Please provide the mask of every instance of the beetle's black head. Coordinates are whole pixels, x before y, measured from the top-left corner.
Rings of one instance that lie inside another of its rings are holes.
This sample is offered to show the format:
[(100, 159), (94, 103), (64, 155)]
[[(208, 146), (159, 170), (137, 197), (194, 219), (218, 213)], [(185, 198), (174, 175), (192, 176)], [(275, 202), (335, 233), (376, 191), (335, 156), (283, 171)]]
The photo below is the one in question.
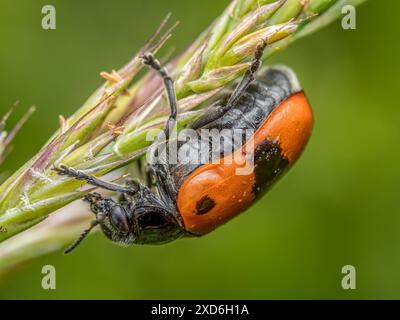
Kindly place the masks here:
[(104, 198), (98, 193), (92, 193), (85, 196), (84, 200), (90, 203), (91, 211), (96, 215), (96, 219), (92, 222), (90, 227), (83, 232), (80, 236), (65, 252), (67, 254), (76, 248), (86, 237), (95, 226), (100, 225), (104, 234), (113, 241), (125, 244), (133, 243), (135, 241), (134, 228), (134, 224), (129, 218), (125, 207), (117, 203), (113, 200)]
[(125, 206), (117, 203), (113, 200), (104, 198), (99, 194), (93, 193), (85, 196), (85, 201), (90, 203), (91, 210), (96, 216), (97, 225), (99, 224), (104, 234), (113, 241), (123, 244), (128, 244), (133, 243), (135, 239), (134, 232), (134, 224), (129, 217)]
[(68, 253), (75, 249), (88, 234), (94, 226), (99, 225), (106, 236), (114, 242), (124, 245), (128, 245), (133, 243), (144, 244), (156, 244), (168, 242), (177, 238), (181, 233), (181, 229), (179, 223), (173, 214), (158, 202), (152, 203), (151, 198), (144, 202), (134, 203), (123, 202), (118, 203), (111, 199), (107, 199), (96, 193), (92, 193), (85, 196), (85, 201), (90, 202), (91, 211), (97, 216), (88, 229), (84, 231), (81, 235), (64, 253)]
[(128, 245), (133, 243), (140, 244), (158, 244), (170, 241), (176, 239), (181, 230), (179, 223), (173, 214), (154, 195), (145, 188), (142, 187), (135, 195), (125, 195), (119, 205), (112, 200), (107, 199), (95, 200), (91, 205), (92, 211), (99, 211), (96, 215), (104, 234), (113, 241), (123, 245)]

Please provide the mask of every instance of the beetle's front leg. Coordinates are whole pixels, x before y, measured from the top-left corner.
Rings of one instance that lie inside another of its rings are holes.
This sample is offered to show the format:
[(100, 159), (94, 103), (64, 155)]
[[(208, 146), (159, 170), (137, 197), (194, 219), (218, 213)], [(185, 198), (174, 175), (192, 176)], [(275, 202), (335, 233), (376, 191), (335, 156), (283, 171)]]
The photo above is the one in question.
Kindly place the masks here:
[(171, 134), (176, 124), (177, 112), (177, 100), (174, 85), (174, 83), (172, 79), (169, 75), (165, 67), (161, 66), (160, 62), (156, 59), (154, 57), (151, 53), (147, 53), (142, 56), (143, 62), (158, 72), (158, 73), (163, 79), (164, 83), (170, 108), (170, 115), (165, 127), (164, 131), (166, 140), (168, 141)]
[(101, 180), (94, 176), (86, 174), (82, 171), (71, 168), (64, 165), (60, 165), (59, 167), (54, 167), (54, 169), (59, 175), (68, 176), (75, 179), (80, 180), (85, 180), (88, 184), (108, 190), (123, 193), (136, 193), (138, 190), (133, 186), (125, 187), (112, 183)]

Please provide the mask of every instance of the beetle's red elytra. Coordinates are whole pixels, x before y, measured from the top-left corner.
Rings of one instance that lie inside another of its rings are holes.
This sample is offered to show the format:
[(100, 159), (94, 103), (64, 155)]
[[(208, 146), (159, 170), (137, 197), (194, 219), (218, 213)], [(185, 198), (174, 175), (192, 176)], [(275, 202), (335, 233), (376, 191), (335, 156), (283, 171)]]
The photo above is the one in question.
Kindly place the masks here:
[[(243, 162), (239, 161), (227, 164), (223, 160), (216, 163), (212, 163), (201, 166), (189, 175), (179, 190), (177, 205), (187, 231), (200, 235), (206, 234), (245, 210), (252, 205), (256, 198), (254, 190), (257, 179), (256, 171), (248, 175), (236, 175), (236, 167)], [(287, 98), (273, 111), (256, 131), (253, 138), (255, 150), (266, 141), (274, 141), (279, 146), (281, 157), (288, 160), (289, 166), (295, 163), (307, 142), (311, 133), (313, 118), (309, 104), (303, 92), (299, 92)], [(213, 205), (208, 212), (199, 214), (198, 206), (205, 198)], [(235, 159), (243, 155), (242, 149), (236, 151)]]
[[(192, 163), (188, 161), (200, 148), (199, 143), (209, 144), (211, 140), (201, 141), (183, 141), (178, 144), (178, 151), (186, 149), (185, 157), (172, 164), (168, 157), (151, 148), (149, 154), (154, 161), (150, 162), (144, 175), (145, 184), (130, 179), (122, 186), (107, 182), (68, 167), (62, 165), (55, 170), (60, 174), (83, 180), (92, 185), (109, 190), (119, 192), (121, 196), (118, 202), (110, 198), (105, 198), (97, 193), (91, 193), (85, 197), (96, 217), (89, 228), (66, 250), (67, 253), (74, 249), (87, 235), (94, 226), (100, 225), (104, 234), (114, 242), (125, 244), (161, 244), (186, 236), (200, 236), (212, 231), (248, 208), (269, 189), (276, 180), (289, 168), (294, 164), (301, 154), (310, 136), (313, 120), (311, 109), (294, 73), (288, 67), (280, 66), (267, 68), (256, 77), (265, 43), (258, 46), (251, 66), (237, 86), (229, 93), (211, 105), (205, 114), (189, 125), (193, 131), (209, 130), (213, 132), (232, 132), (236, 130), (251, 130), (251, 136), (238, 143), (231, 143), (231, 152), (227, 156), (235, 158), (235, 161), (225, 161), (225, 155), (218, 152), (219, 157), (218, 161), (211, 160), (204, 163)], [(177, 102), (173, 82), (166, 70), (151, 54), (146, 54), (142, 57), (144, 63), (157, 71), (163, 79), (171, 111), (164, 130), (163, 140), (155, 141), (155, 145), (161, 145), (162, 150), (169, 150), (171, 131), (176, 126), (177, 110)], [(237, 174), (242, 167), (251, 167), (250, 171), (245, 174)], [(252, 166), (248, 166), (248, 159), (252, 159)], [(225, 150), (218, 144), (219, 150)]]

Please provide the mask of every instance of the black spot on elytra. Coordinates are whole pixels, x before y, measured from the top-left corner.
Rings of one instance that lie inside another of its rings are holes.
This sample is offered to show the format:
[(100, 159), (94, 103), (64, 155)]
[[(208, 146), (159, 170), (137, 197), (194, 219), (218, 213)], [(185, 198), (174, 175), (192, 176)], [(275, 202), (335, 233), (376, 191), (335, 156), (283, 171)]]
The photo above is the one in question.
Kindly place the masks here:
[(199, 200), (196, 205), (196, 214), (200, 214), (200, 215), (208, 213), (211, 209), (215, 207), (215, 202), (213, 199), (206, 195)]
[(269, 140), (265, 140), (257, 146), (255, 152), (255, 159), (254, 157), (256, 182), (253, 187), (253, 191), (257, 197), (261, 196), (264, 192), (268, 190), (271, 185), (284, 173), (287, 168), (289, 164), (288, 160), (283, 157), (281, 149), (277, 143)]

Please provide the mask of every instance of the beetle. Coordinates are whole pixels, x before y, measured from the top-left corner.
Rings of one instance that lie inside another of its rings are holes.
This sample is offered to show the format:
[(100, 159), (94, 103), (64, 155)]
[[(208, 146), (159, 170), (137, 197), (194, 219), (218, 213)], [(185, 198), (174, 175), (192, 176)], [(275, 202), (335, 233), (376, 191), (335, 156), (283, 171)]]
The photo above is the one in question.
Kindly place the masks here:
[[(250, 67), (244, 75), (238, 85), (224, 98), (211, 105), (207, 111), (190, 125), (191, 129), (197, 131), (204, 129), (230, 130), (239, 129), (254, 129), (250, 138), (235, 146), (229, 156), (235, 155), (247, 161), (249, 154), (253, 157), (253, 168), (248, 174), (236, 174), (236, 170), (243, 165), (236, 162), (212, 161), (196, 165), (180, 160), (172, 165), (167, 158), (161, 157), (149, 165), (149, 171), (153, 181), (145, 184), (132, 180), (126, 181), (125, 185), (119, 185), (102, 180), (78, 170), (62, 165), (55, 169), (59, 174), (86, 181), (88, 184), (120, 193), (119, 201), (104, 197), (97, 193), (91, 193), (84, 197), (96, 217), (89, 227), (65, 252), (70, 252), (87, 236), (93, 227), (100, 225), (104, 234), (113, 241), (122, 244), (163, 244), (184, 236), (201, 236), (210, 232), (245, 210), (261, 197), (276, 180), (294, 164), (301, 154), (309, 138), (313, 123), (312, 111), (295, 75), (289, 68), (281, 66), (271, 67), (262, 72), (256, 79), (255, 75), (261, 64), (261, 57), (266, 44), (262, 42), (257, 48)], [(142, 56), (143, 62), (158, 73), (162, 77), (170, 108), (170, 114), (164, 129), (164, 144), (168, 143), (177, 118), (177, 101), (174, 88), (174, 83), (167, 71), (150, 52)], [(189, 142), (181, 142), (177, 148), (187, 148), (189, 157), (196, 146)], [(251, 139), (252, 145), (249, 152), (243, 152)], [(156, 190), (150, 190), (153, 184)]]

